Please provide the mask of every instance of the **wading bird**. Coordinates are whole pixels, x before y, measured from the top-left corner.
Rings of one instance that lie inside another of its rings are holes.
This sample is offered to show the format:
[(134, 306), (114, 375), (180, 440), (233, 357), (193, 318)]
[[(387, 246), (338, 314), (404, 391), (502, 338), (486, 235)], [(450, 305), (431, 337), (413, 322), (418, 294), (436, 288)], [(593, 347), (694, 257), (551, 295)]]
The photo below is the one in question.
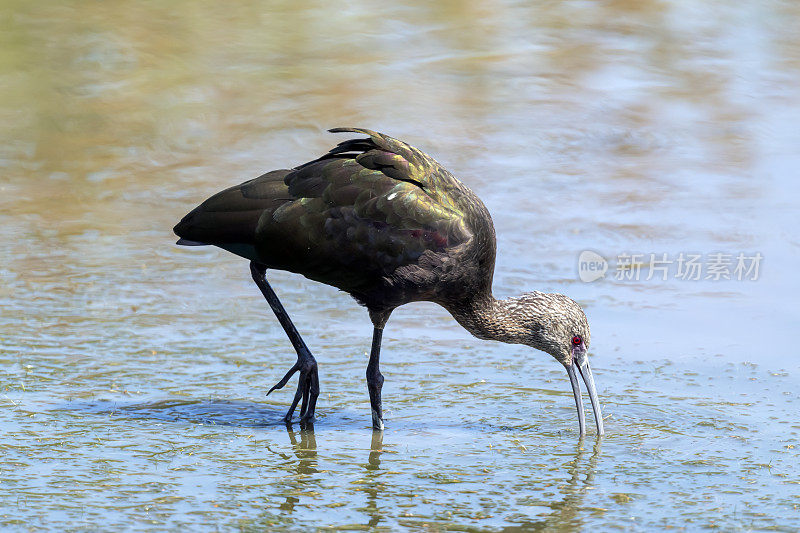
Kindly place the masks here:
[(330, 132), (352, 132), (368, 136), (344, 141), (319, 158), (292, 169), (276, 170), (213, 195), (184, 217), (175, 227), (179, 245), (214, 245), (250, 260), (251, 274), (297, 351), (297, 362), (267, 394), (284, 386), (295, 372), (299, 372), (299, 384), (285, 420), (289, 424), (299, 401), (301, 422), (313, 421), (319, 389), (317, 363), (265, 277), (268, 269), (286, 270), (341, 289), (367, 308), (375, 329), (366, 375), (374, 428), (383, 429), (381, 391), (384, 379), (378, 366), (383, 329), (394, 308), (413, 301), (432, 301), (444, 307), (466, 329), (478, 338), (527, 345), (550, 354), (567, 369), (578, 411), (580, 434), (585, 434), (585, 423), (578, 372), (587, 386), (599, 435), (603, 433), (603, 422), (587, 353), (590, 340), (588, 322), (579, 304), (564, 295), (534, 292), (499, 301), (491, 294), (496, 252), (495, 232), (489, 212), (478, 197), (430, 156), (392, 137), (366, 129), (336, 128)]

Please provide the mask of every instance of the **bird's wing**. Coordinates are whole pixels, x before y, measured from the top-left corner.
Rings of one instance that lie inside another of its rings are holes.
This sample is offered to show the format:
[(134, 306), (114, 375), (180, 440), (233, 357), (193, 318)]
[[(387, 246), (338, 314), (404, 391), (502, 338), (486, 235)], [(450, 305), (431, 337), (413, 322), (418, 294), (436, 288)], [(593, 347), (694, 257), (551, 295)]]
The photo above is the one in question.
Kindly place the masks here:
[(448, 187), (458, 182), (432, 158), (402, 142), (369, 130), (340, 128), (332, 131), (351, 131), (366, 134), (370, 137), (345, 141), (320, 158), (290, 170), (276, 171), (216, 194), (190, 213), (175, 229), (185, 239), (217, 245), (245, 257), (262, 262), (269, 267), (293, 271), (346, 290), (352, 290), (377, 276), (388, 275), (403, 266), (417, 264), (445, 251), (451, 251), (469, 241), (472, 235), (465, 223), (464, 214), (449, 198)]
[(386, 275), (403, 266), (418, 263), (432, 255), (459, 247), (472, 238), (461, 210), (449, 200), (443, 185), (456, 180), (430, 157), (406, 144), (381, 134), (361, 129), (337, 129), (332, 131), (353, 131), (370, 135), (365, 139), (353, 139), (341, 143), (324, 156), (294, 169), (284, 180), (294, 201), (288, 202), (260, 220), (257, 232), (257, 247), (265, 262), (343, 288), (353, 287), (369, 277), (364, 274)]
[(379, 171), (391, 178), (415, 184), (424, 189), (429, 195), (439, 198), (456, 181), (438, 162), (423, 152), (403, 142), (386, 135), (368, 129), (358, 128), (333, 128), (328, 131), (335, 133), (353, 132), (368, 135), (367, 139), (353, 139), (342, 142), (321, 159), (328, 157), (335, 157), (340, 154), (355, 153), (355, 159), (366, 168)]

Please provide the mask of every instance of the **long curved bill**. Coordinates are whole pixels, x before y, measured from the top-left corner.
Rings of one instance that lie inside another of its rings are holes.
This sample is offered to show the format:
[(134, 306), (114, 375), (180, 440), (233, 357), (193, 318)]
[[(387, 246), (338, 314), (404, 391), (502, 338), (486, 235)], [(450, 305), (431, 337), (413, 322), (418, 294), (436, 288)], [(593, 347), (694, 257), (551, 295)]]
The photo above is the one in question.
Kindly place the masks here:
[(590, 366), (585, 351), (575, 357), (573, 364), (566, 367), (567, 372), (569, 376), (578, 413), (580, 436), (585, 435), (585, 418), (580, 385), (577, 374), (580, 373), (589, 395), (597, 428), (598, 435), (604, 435), (603, 419)]

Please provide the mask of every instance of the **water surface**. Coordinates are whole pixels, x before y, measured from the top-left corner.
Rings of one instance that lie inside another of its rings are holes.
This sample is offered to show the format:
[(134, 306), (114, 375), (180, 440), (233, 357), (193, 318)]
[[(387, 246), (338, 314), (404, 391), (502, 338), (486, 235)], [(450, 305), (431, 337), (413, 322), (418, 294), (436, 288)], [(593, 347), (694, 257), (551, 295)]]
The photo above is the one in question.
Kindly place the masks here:
[[(300, 7), (290, 3), (114, 2), (4, 2), (0, 8), (0, 254), (0, 522), (4, 529), (135, 529), (306, 530), (310, 528), (449, 530), (701, 529), (794, 531), (800, 526), (800, 359), (797, 347), (798, 181), (800, 133), (800, 8), (793, 2), (766, 1), (753, 6), (683, 2), (566, 2), (538, 7), (509, 2)], [(246, 262), (220, 250), (175, 247), (171, 227), (186, 212), (215, 191), (269, 170), (304, 163), (342, 139), (323, 132), (334, 126), (366, 126), (405, 139), (435, 156), (481, 196), (494, 217), (499, 247), (495, 292), (501, 298), (534, 289), (566, 293), (582, 303), (592, 325), (592, 360), (606, 421), (607, 436), (580, 440), (567, 375), (549, 356), (526, 348), (474, 340), (435, 304), (413, 304), (397, 310), (386, 329), (382, 362), (387, 431), (372, 433), (364, 378), (371, 326), (363, 309), (337, 290), (277, 271), (270, 279), (320, 363), (322, 390), (314, 432), (280, 425), (292, 388), (263, 397), (294, 360), (290, 345), (251, 281)], [(622, 253), (763, 254), (758, 280), (741, 280), (617, 279), (613, 260)], [(577, 274), (578, 254), (590, 249), (613, 261), (605, 279), (583, 284)]]

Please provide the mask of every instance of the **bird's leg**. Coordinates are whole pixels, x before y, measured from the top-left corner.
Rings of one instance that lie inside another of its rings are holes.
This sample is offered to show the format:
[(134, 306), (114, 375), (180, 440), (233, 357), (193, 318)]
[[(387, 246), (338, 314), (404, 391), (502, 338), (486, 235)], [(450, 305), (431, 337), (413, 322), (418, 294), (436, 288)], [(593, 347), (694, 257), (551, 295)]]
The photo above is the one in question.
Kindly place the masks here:
[(298, 357), (297, 361), (278, 383), (268, 391), (267, 396), (274, 390), (280, 389), (285, 385), (295, 372), (300, 372), (299, 383), (292, 403), (284, 419), (286, 423), (290, 423), (295, 409), (298, 403), (302, 399), (300, 414), (302, 423), (313, 421), (316, 403), (319, 392), (319, 383), (317, 367), (317, 362), (304, 342), (278, 298), (266, 279), (266, 266), (251, 261), (250, 265), (252, 277), (278, 319), (295, 349)]
[(366, 372), (366, 376), (371, 405), (373, 428), (383, 431), (384, 427), (382, 412), (382, 407), (381, 392), (384, 378), (379, 369), (380, 350), (383, 328), (374, 327), (374, 331), (370, 357)]

